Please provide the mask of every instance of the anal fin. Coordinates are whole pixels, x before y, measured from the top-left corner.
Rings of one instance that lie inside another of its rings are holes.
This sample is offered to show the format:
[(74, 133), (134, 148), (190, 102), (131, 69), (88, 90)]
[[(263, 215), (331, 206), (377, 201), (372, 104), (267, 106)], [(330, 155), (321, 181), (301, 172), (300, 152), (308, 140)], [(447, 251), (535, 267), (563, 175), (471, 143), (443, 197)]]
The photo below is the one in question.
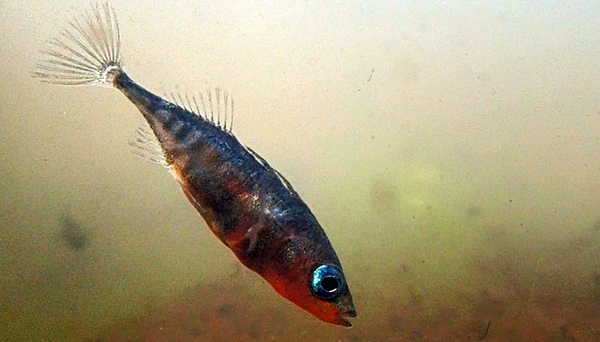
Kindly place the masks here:
[(147, 128), (139, 127), (136, 131), (135, 136), (129, 141), (129, 145), (133, 147), (132, 153), (136, 154), (144, 159), (157, 164), (161, 165), (165, 167), (170, 167), (166, 160), (163, 150), (158, 142), (155, 137), (153, 133), (149, 132)]

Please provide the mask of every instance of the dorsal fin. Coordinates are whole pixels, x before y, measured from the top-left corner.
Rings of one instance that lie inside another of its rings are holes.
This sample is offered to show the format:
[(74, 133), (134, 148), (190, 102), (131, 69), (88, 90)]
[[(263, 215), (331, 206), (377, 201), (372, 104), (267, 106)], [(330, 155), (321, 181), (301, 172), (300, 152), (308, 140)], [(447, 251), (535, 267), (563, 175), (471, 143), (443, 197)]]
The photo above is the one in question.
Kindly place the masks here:
[(234, 104), (234, 98), (227, 92), (218, 87), (213, 89), (208, 89), (203, 92), (199, 92), (195, 95), (175, 93), (165, 94), (168, 99), (178, 106), (190, 112), (200, 116), (227, 132), (231, 133), (233, 124)]

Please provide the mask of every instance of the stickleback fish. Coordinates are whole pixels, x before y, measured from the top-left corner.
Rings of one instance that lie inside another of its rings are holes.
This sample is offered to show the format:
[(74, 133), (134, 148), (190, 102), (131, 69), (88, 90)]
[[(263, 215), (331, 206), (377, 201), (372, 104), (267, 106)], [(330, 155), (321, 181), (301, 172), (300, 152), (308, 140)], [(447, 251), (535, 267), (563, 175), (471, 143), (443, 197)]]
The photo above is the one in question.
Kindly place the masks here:
[[(253, 150), (245, 146), (232, 134), (233, 100), (226, 92), (216, 91), (204, 97), (179, 97), (180, 101), (168, 101), (148, 91), (136, 83), (125, 73), (121, 60), (121, 41), (116, 13), (108, 4), (92, 6), (92, 10), (83, 16), (74, 18), (58, 38), (50, 41), (50, 49), (43, 51), (48, 58), (37, 63), (33, 76), (44, 82), (66, 85), (80, 85), (95, 84), (112, 86), (122, 92), (139, 110), (149, 125), (159, 145), (160, 161), (167, 166), (180, 184), (185, 196), (204, 219), (211, 230), (236, 256), (243, 264), (260, 275), (283, 297), (325, 322), (350, 327), (349, 318), (356, 317), (356, 312), (341, 264), (326, 234), (309, 208), (286, 179)], [(146, 150), (149, 145), (142, 133), (137, 141)], [(216, 102), (217, 120), (213, 117)]]

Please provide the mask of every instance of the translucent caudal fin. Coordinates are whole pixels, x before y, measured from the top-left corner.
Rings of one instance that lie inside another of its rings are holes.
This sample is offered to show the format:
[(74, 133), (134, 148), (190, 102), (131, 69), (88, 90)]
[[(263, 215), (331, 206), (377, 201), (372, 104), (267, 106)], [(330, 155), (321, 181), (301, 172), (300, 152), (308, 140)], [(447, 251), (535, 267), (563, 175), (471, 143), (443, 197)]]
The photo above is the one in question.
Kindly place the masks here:
[(116, 13), (106, 2), (104, 5), (93, 4), (91, 10), (83, 16), (77, 17), (70, 22), (68, 27), (61, 31), (60, 36), (49, 41), (50, 48), (41, 51), (47, 58), (38, 62), (32, 76), (44, 82), (66, 85), (101, 84), (111, 84), (115, 76), (122, 72), (122, 65), (120, 51), (120, 36)]

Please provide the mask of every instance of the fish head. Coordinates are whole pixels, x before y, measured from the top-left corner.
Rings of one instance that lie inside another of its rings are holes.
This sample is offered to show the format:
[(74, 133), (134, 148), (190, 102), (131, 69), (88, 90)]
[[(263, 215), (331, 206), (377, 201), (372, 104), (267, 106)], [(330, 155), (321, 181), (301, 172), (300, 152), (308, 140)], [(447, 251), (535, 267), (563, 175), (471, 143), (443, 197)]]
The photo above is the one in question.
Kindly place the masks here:
[(323, 248), (315, 247), (313, 240), (296, 237), (288, 238), (288, 240), (268, 268), (261, 274), (279, 294), (314, 316), (325, 322), (350, 328), (353, 324), (348, 320), (357, 316), (350, 291), (341, 265), (335, 254), (328, 244)]

